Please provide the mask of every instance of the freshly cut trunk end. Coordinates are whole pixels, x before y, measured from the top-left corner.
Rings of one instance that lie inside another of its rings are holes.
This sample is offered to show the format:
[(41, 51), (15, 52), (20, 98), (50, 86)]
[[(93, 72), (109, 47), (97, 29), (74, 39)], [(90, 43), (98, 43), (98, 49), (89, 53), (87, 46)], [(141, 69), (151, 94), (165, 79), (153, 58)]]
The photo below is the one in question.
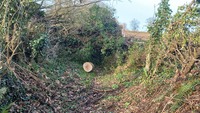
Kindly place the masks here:
[(87, 72), (91, 72), (92, 71), (94, 67), (93, 63), (89, 62), (85, 62), (83, 65), (83, 69)]

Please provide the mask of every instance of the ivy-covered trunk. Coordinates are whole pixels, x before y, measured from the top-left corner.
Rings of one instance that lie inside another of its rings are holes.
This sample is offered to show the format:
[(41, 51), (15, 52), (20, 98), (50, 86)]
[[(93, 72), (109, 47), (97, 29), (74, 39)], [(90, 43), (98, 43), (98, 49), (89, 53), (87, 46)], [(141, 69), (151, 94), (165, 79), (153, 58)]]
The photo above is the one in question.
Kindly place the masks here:
[(146, 59), (146, 66), (145, 68), (150, 76), (153, 76), (159, 73), (162, 73), (162, 69), (169, 69), (173, 71), (175, 79), (177, 79), (177, 77), (186, 78), (189, 73), (196, 72), (195, 70), (199, 70), (198, 66), (200, 65), (200, 49), (199, 24), (199, 4), (194, 0), (188, 5), (179, 7), (177, 13), (169, 20), (166, 19), (167, 24), (162, 24), (163, 21), (159, 21), (164, 19), (161, 15), (162, 18), (157, 18), (153, 26), (150, 27), (149, 31), (151, 34), (151, 43), (149, 46), (151, 51), (149, 51), (149, 52)]
[(150, 40), (148, 52), (146, 58), (146, 62), (145, 69), (150, 76), (155, 72), (151, 72), (151, 70), (156, 70), (154, 69), (152, 68), (158, 68), (155, 66), (153, 66), (155, 59), (160, 59), (156, 57), (153, 58), (152, 53), (155, 53), (152, 51), (156, 51), (160, 49), (159, 48), (163, 45), (161, 45), (161, 39), (163, 34), (166, 30), (166, 28), (169, 24), (171, 16), (172, 11), (169, 6), (170, 6), (169, 4), (169, 0), (162, 0), (160, 4), (159, 3), (159, 8), (157, 9), (157, 13), (155, 15), (155, 19), (153, 23), (153, 24), (150, 25), (146, 28), (148, 28), (148, 32), (149, 32), (151, 36), (150, 35)]

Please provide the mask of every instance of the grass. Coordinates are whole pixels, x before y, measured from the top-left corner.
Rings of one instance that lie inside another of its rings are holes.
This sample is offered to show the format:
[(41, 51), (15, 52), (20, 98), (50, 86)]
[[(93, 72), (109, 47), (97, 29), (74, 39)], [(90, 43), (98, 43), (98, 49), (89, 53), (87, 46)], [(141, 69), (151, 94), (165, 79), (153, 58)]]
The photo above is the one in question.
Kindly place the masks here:
[[(122, 100), (120, 103), (119, 101), (117, 105), (121, 103), (122, 106), (120, 107), (128, 108), (129, 105), (133, 105), (130, 103), (137, 103), (139, 104), (134, 104), (134, 106), (138, 106), (140, 104), (138, 103), (143, 103), (143, 100), (148, 100), (149, 102), (149, 104), (147, 106), (151, 104), (160, 103), (165, 103), (165, 97), (167, 97), (172, 94), (175, 93), (176, 97), (175, 95), (174, 100), (173, 98), (174, 104), (170, 106), (172, 107), (169, 109), (172, 109), (173, 112), (180, 107), (183, 103), (181, 103), (185, 97), (186, 95), (187, 94), (189, 95), (188, 91), (191, 91), (192, 93), (192, 87), (195, 86), (196, 83), (191, 85), (187, 84), (185, 84), (182, 86), (181, 86), (180, 90), (177, 91), (179, 92), (173, 92), (173, 91), (170, 85), (170, 88), (169, 85), (165, 84), (161, 84), (161, 80), (158, 86), (158, 83), (154, 82), (147, 87), (143, 89), (144, 88), (140, 88), (138, 89), (133, 87), (137, 87), (139, 85), (137, 84), (131, 85), (125, 89), (127, 89), (124, 93), (124, 91), (119, 94)], [(162, 106), (160, 109), (161, 112), (162, 108)], [(156, 109), (159, 110), (159, 108)], [(181, 96), (184, 95), (185, 95), (185, 96)], [(142, 96), (143, 95), (145, 96)]]
[[(83, 70), (82, 65), (75, 62), (67, 61), (63, 59), (59, 59), (39, 64), (33, 62), (31, 65), (27, 66), (29, 70), (39, 74), (46, 75), (51, 79), (49, 80), (56, 82), (58, 79), (62, 84), (67, 84), (68, 80), (64, 79), (63, 81), (62, 76), (65, 74), (73, 78), (79, 77), (81, 83), (88, 87), (91, 86), (91, 83), (95, 82), (99, 89), (103, 89), (104, 90), (108, 89), (115, 90), (119, 90), (118, 93), (111, 93), (111, 95), (107, 95), (102, 102), (106, 105), (114, 104), (115, 109), (128, 109), (132, 106), (133, 107), (142, 109), (146, 111), (152, 112), (158, 112), (165, 111), (175, 112), (187, 101), (184, 99), (194, 92), (196, 86), (200, 84), (200, 79), (192, 77), (178, 83), (168, 83), (165, 81), (172, 79), (174, 74), (173, 69), (169, 69), (163, 66), (159, 73), (152, 77), (150, 77), (146, 71), (142, 68), (136, 66), (139, 62), (139, 58), (133, 59), (131, 58), (140, 57), (141, 53), (140, 51), (140, 55), (134, 56), (133, 52), (128, 58), (128, 62), (113, 69), (114, 70), (109, 70), (109, 73), (105, 74), (105, 72), (101, 72), (101, 70), (93, 71), (95, 72), (88, 73)], [(72, 103), (65, 109), (75, 109), (75, 105), (78, 103)], [(167, 98), (170, 98), (172, 102), (169, 105)], [(54, 87), (55, 87), (53, 82), (48, 85)], [(144, 106), (153, 106), (152, 108), (147, 108)], [(157, 106), (156, 109), (154, 106)], [(156, 105), (159, 104), (159, 106)]]
[[(148, 109), (144, 108), (144, 110), (148, 111), (149, 110), (153, 110), (153, 112), (160, 112), (165, 111), (176, 112), (185, 102), (185, 98), (186, 98), (194, 92), (195, 86), (199, 85), (200, 84), (200, 80), (193, 77), (194, 78), (189, 78), (185, 81), (181, 81), (181, 86), (180, 83), (175, 83), (165, 82), (167, 81), (171, 81), (171, 79), (173, 79), (174, 72), (172, 68), (168, 69), (167, 67), (162, 67), (158, 74), (152, 77), (150, 77), (144, 69), (138, 68), (134, 66), (130, 62), (120, 66), (119, 66), (111, 73), (101, 76), (97, 77), (96, 80), (100, 84), (102, 88), (110, 87), (115, 90), (118, 86), (125, 86), (125, 89), (120, 92), (120, 93), (113, 96), (114, 97), (105, 98), (108, 100), (104, 102), (111, 101), (113, 101), (115, 104), (113, 109), (117, 109), (122, 108), (128, 109), (130, 105), (132, 106), (139, 107), (141, 103), (142, 104), (146, 104), (146, 106), (152, 105), (153, 106), (157, 106), (158, 107)], [(170, 103), (165, 99), (169, 97), (170, 98), (172, 102)], [(120, 96), (120, 100), (116, 101), (116, 99), (112, 99)], [(132, 63), (136, 63), (133, 60)], [(155, 105), (157, 104), (161, 105), (159, 106)], [(147, 101), (147, 103), (144, 102)]]
[(170, 108), (172, 112), (174, 112), (185, 102), (185, 98), (191, 94), (195, 89), (195, 86), (200, 85), (200, 79), (193, 79), (193, 80), (182, 83), (181, 85), (177, 90), (176, 96), (174, 98), (174, 104), (172, 104), (172, 106)]
[(87, 85), (91, 84), (92, 81), (95, 76), (95, 74), (94, 72), (88, 73), (83, 70), (82, 65), (75, 62), (70, 61), (63, 59), (65, 58), (62, 58), (53, 60), (49, 61), (46, 61), (41, 63), (37, 63), (33, 62), (29, 65), (24, 64), (24, 67), (26, 67), (30, 70), (36, 73), (37, 73), (39, 78), (44, 79), (42, 75), (46, 75), (51, 81), (55, 81), (58, 80), (62, 82), (67, 82), (62, 79), (61, 77), (66, 74), (68, 74), (66, 75), (72, 77), (76, 76), (81, 78), (82, 80), (81, 82)]
[(122, 98), (119, 96), (114, 96), (112, 95), (105, 98), (111, 101), (115, 101), (116, 102), (120, 100)]
[(13, 103), (11, 103), (6, 106), (0, 109), (1, 113), (9, 113), (9, 109), (10, 109)]
[(122, 66), (120, 66), (118, 67), (111, 73), (100, 76), (95, 77), (95, 81), (99, 84), (100, 84), (101, 89), (102, 88), (109, 88), (113, 89), (114, 86), (120, 86), (131, 87), (133, 85), (137, 84), (141, 78), (142, 74), (142, 72), (143, 71), (139, 70), (134, 71), (136, 70), (127, 69)]

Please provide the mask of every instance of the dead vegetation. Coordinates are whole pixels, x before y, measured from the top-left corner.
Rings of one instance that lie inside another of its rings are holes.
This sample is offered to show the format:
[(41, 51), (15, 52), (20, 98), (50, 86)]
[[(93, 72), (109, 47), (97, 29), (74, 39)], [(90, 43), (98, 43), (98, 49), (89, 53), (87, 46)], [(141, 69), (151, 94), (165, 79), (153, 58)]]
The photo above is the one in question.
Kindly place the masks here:
[[(132, 36), (141, 40), (146, 40), (142, 43), (137, 43), (141, 41), (136, 40), (127, 51), (123, 47), (126, 40), (121, 35), (119, 27), (113, 16), (112, 10), (105, 6), (93, 5), (92, 4), (100, 1), (80, 3), (80, 1), (73, 2), (69, 1), (62, 3), (62, 1), (55, 1), (54, 5), (49, 7), (34, 3), (32, 4), (38, 11), (36, 15), (25, 15), (28, 17), (22, 18), (7, 17), (5, 13), (0, 13), (0, 18), (2, 22), (0, 27), (1, 33), (1, 39), (0, 74), (0, 110), (3, 112), (24, 112), (31, 113), (48, 112), (61, 113), (65, 112), (74, 113), (102, 112), (127, 113), (144, 113), (148, 112), (153, 113), (157, 112), (162, 113), (172, 112), (176, 113), (191, 112), (200, 112), (200, 94), (200, 81), (199, 77), (200, 71), (200, 48), (199, 25), (199, 4), (194, 0), (188, 5), (180, 7), (176, 15), (165, 20), (165, 12), (157, 14), (157, 19), (151, 27), (150, 33), (125, 31), (128, 37)], [(88, 73), (84, 72), (82, 68), (82, 63), (86, 61), (92, 61), (97, 64), (92, 72)], [(31, 10), (25, 10), (24, 5), (19, 1), (13, 3), (4, 0), (2, 3), (6, 3), (18, 10), (25, 12), (29, 14)], [(13, 16), (13, 10), (8, 9), (5, 4), (0, 11), (7, 12)], [(168, 11), (168, 0), (163, 0), (163, 7)], [(46, 8), (48, 9), (46, 13), (48, 15), (43, 15), (43, 11), (37, 9)], [(22, 13), (16, 12), (17, 17)], [(20, 4), (20, 6), (15, 7), (16, 4)], [(24, 19), (23, 23), (18, 23)], [(84, 18), (78, 18), (83, 16)]]
[[(17, 77), (18, 81), (19, 82), (13, 83), (10, 79), (6, 79), (6, 77), (9, 77), (8, 74), (3, 75), (2, 78), (5, 82), (1, 84), (7, 87), (9, 92), (6, 94), (10, 94), (8, 98), (13, 98), (14, 103), (11, 103), (11, 107), (9, 108), (9, 112), (25, 112), (29, 113), (36, 112), (51, 112), (55, 113), (72, 112), (90, 112), (95, 110), (96, 108), (95, 103), (102, 98), (103, 98), (104, 94), (104, 93), (93, 90), (93, 86), (84, 84), (84, 83), (80, 81), (83, 81), (80, 77), (79, 73), (74, 71), (74, 73), (72, 68), (67, 68), (68, 71), (67, 71), (63, 74), (59, 76), (58, 75), (56, 80), (49, 79), (41, 77), (35, 73), (28, 70), (24, 68), (17, 66), (15, 66), (14, 76), (12, 77)], [(6, 97), (5, 99), (1, 100), (1, 104), (5, 103), (6, 102)], [(18, 89), (19, 86), (23, 86), (25, 87), (21, 87)], [(8, 86), (10, 84), (13, 86)], [(15, 91), (19, 90), (19, 92)], [(44, 67), (39, 67), (42, 68)], [(19, 93), (20, 95), (17, 94)]]

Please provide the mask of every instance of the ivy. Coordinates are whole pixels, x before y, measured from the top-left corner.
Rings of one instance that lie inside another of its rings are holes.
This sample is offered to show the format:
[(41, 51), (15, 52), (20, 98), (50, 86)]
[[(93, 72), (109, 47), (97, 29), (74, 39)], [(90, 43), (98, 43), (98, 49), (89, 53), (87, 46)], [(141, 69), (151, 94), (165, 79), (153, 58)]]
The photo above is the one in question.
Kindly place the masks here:
[(81, 60), (88, 61), (93, 61), (93, 63), (101, 64), (99, 63), (103, 62), (103, 60), (104, 58), (113, 54), (119, 49), (123, 42), (120, 36), (121, 31), (119, 26), (115, 20), (114, 17), (114, 10), (108, 7), (104, 7), (97, 5), (93, 5), (89, 10), (89, 12), (84, 14), (83, 15), (84, 18), (83, 19), (85, 22), (80, 30), (80, 36), (85, 38), (83, 41), (83, 46), (80, 50), (78, 55), (76, 56), (85, 56), (83, 57), (85, 58), (81, 57)]
[(32, 52), (32, 57), (34, 58), (39, 55), (39, 54), (44, 55), (43, 49), (45, 46), (46, 48), (48, 43), (47, 36), (46, 34), (41, 34), (39, 38), (37, 39), (31, 40), (29, 44), (31, 48)]
[(157, 12), (155, 15), (155, 19), (152, 25), (151, 25), (147, 27), (148, 29), (148, 31), (151, 35), (151, 40), (153, 40), (155, 42), (159, 42), (162, 36), (162, 35), (166, 29), (170, 22), (171, 15), (172, 11), (169, 6), (170, 6), (169, 1), (170, 0), (162, 0), (158, 7)]

